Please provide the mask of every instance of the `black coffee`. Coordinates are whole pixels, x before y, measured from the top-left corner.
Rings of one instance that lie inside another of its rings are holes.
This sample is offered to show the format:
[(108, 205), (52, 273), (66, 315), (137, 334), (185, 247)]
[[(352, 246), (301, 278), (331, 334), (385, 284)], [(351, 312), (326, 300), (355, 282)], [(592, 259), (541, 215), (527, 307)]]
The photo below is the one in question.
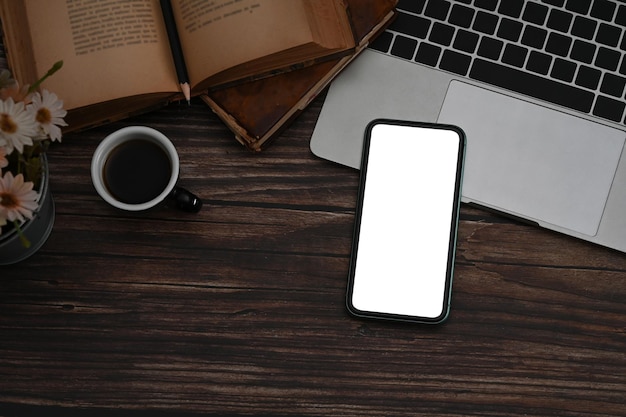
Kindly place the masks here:
[(103, 169), (103, 175), (106, 188), (119, 201), (129, 204), (141, 204), (152, 200), (161, 194), (169, 182), (172, 168), (168, 154), (157, 144), (151, 141), (143, 139), (131, 139), (115, 147), (110, 153)]

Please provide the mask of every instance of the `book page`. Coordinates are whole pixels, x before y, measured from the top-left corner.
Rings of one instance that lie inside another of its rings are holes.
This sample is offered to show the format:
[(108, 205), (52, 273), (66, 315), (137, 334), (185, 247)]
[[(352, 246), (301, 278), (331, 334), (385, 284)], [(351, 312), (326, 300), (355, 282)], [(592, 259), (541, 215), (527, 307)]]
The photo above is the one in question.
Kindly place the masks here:
[(302, 0), (180, 0), (172, 3), (178, 24), (178, 30), (182, 45), (191, 83), (194, 84), (214, 74), (237, 65), (281, 51), (290, 47), (313, 41)]
[(31, 31), (33, 53), (36, 58), (37, 72), (42, 76), (55, 61), (64, 60), (63, 68), (45, 82), (44, 87), (56, 93), (64, 100), (65, 107), (69, 109), (132, 95), (167, 91), (178, 92), (177, 80), (158, 0), (27, 0), (25, 5)]

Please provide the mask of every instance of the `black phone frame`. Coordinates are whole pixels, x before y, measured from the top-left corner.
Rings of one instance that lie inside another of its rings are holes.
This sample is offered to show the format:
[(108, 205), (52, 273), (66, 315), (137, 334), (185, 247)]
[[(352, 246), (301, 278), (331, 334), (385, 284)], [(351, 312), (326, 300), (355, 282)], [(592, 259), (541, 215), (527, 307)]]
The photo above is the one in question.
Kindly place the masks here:
[[(351, 250), (347, 292), (346, 297), (346, 306), (350, 314), (358, 318), (387, 320), (425, 324), (439, 324), (447, 320), (450, 314), (452, 285), (456, 252), (456, 246), (461, 197), (462, 182), (466, 149), (466, 135), (460, 127), (454, 125), (402, 120), (380, 118), (372, 121), (366, 127), (361, 160), (359, 186)], [(454, 196), (451, 221), (445, 289), (442, 312), (439, 316), (435, 318), (404, 315), (372, 311), (363, 311), (356, 308), (352, 302), (355, 269), (357, 260), (360, 228), (367, 173), (372, 128), (379, 124), (385, 124), (447, 130), (453, 130), (459, 137), (459, 148), (458, 152)]]

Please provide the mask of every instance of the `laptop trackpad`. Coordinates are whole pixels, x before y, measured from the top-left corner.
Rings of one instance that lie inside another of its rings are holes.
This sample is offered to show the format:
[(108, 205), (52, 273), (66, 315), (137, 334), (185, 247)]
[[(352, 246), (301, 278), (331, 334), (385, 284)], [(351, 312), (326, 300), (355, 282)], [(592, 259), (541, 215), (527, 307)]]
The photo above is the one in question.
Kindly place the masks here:
[(465, 201), (471, 201), (544, 224), (550, 224), (592, 236), (596, 234), (624, 144), (626, 134), (619, 130), (571, 116), (567, 114), (454, 80), (450, 85), (438, 121), (459, 126), (467, 134), (467, 151), (462, 194)]

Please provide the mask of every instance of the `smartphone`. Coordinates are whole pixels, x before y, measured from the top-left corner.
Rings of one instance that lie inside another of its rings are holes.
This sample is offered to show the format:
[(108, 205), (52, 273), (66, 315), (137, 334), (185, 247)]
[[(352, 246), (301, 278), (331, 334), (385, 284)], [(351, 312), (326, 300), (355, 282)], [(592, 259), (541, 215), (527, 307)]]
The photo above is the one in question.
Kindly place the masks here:
[(455, 126), (394, 120), (378, 119), (367, 125), (364, 143), (347, 293), (347, 308), (354, 316), (434, 324), (444, 322), (449, 315), (466, 139), (463, 131)]

